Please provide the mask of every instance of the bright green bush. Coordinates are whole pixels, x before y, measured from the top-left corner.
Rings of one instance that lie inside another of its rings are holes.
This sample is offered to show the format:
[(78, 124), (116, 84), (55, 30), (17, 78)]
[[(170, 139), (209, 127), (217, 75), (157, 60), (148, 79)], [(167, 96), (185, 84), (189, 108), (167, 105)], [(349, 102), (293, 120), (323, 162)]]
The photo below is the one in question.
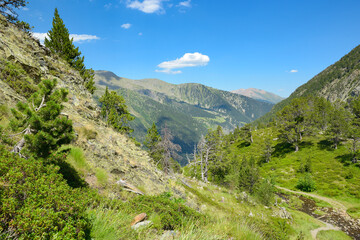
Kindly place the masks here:
[(296, 188), (300, 189), (302, 191), (307, 192), (311, 192), (315, 190), (316, 189), (314, 181), (309, 173), (308, 173), (303, 176), (305, 177), (300, 178), (297, 183)]
[(85, 233), (89, 226), (87, 221), (84, 216), (85, 206), (80, 193), (80, 189), (73, 189), (67, 185), (64, 179), (57, 173), (60, 168), (53, 165), (48, 165), (44, 166), (41, 161), (38, 161), (32, 158), (28, 159), (20, 158), (13, 154), (6, 151), (4, 147), (0, 146), (0, 238), (23, 239), (81, 239), (85, 238)]

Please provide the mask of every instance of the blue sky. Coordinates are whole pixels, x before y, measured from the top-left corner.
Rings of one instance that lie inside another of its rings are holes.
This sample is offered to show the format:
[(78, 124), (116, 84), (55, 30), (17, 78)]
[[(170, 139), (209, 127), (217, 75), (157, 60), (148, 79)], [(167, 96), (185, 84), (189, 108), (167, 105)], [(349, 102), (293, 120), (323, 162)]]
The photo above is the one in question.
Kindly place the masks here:
[(218, 89), (229, 90), (252, 87), (266, 90), (286, 97), (297, 88), (360, 44), (360, 1), (356, 0), (281, 0), (221, 0), (45, 0), (29, 0), (27, 7), (18, 11), (21, 18), (36, 27), (32, 30), (40, 36), (50, 30), (55, 6), (60, 15), (76, 42), (85, 57), (86, 66), (97, 70), (109, 70), (120, 76), (133, 79), (156, 78), (175, 84), (193, 82), (204, 84)]

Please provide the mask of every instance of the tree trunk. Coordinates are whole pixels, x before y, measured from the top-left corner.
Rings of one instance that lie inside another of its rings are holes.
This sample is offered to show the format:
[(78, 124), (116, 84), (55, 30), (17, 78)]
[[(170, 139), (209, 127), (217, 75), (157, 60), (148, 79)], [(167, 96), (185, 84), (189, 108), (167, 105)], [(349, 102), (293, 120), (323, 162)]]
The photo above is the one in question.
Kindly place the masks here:
[(298, 152), (299, 151), (299, 147), (297, 143), (295, 145), (295, 152)]

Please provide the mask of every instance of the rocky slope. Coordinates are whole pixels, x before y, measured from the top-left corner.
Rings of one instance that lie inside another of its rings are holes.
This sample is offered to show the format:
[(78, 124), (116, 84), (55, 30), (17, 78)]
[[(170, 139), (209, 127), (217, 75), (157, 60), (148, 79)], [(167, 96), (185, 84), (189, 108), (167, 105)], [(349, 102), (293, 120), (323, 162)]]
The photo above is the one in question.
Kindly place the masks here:
[(181, 146), (184, 154), (193, 152), (194, 144), (200, 139), (201, 135), (205, 135), (209, 128), (214, 128), (218, 125), (222, 126), (226, 132), (232, 130), (238, 125), (241, 126), (252, 121), (265, 114), (272, 108), (273, 104), (268, 102), (260, 101), (244, 96), (212, 88), (199, 84), (194, 83), (175, 85), (156, 79), (133, 80), (119, 77), (113, 73), (108, 71), (96, 71), (95, 79), (98, 89), (95, 94), (96, 98), (102, 95), (106, 86), (110, 89), (118, 91), (124, 97), (131, 112), (137, 118), (130, 124), (135, 130), (135, 136), (139, 141), (143, 141), (147, 129), (154, 121), (160, 129), (166, 124), (170, 129), (175, 137), (175, 142)]
[[(18, 78), (29, 79), (28, 84), (34, 84), (42, 79), (57, 79), (58, 83), (58, 87), (63, 87), (69, 90), (68, 101), (65, 105), (64, 113), (66, 113), (73, 122), (76, 133), (78, 137), (72, 144), (83, 149), (87, 160), (91, 166), (91, 169), (104, 169), (108, 174), (108, 181), (110, 185), (114, 184), (114, 192), (118, 187), (114, 183), (120, 179), (123, 179), (136, 186), (140, 186), (146, 193), (155, 194), (165, 191), (164, 176), (151, 164), (149, 156), (132, 142), (128, 137), (120, 134), (105, 126), (98, 118), (99, 110), (96, 103), (83, 85), (83, 81), (78, 72), (74, 70), (64, 61), (56, 56), (52, 55), (49, 50), (44, 47), (27, 33), (19, 31), (6, 21), (1, 14), (0, 17), (0, 104), (12, 107), (19, 101), (25, 101), (24, 95), (10, 87), (11, 83), (7, 75), (15, 73), (20, 74)], [(90, 172), (86, 178), (89, 184), (95, 187), (99, 187), (94, 172)], [(8, 66), (12, 66), (13, 72), (8, 72), (10, 71)]]
[(273, 93), (265, 91), (260, 89), (252, 88), (245, 89), (241, 88), (241, 89), (231, 91), (232, 93), (236, 93), (242, 95), (258, 100), (266, 101), (271, 103), (275, 104), (285, 99)]

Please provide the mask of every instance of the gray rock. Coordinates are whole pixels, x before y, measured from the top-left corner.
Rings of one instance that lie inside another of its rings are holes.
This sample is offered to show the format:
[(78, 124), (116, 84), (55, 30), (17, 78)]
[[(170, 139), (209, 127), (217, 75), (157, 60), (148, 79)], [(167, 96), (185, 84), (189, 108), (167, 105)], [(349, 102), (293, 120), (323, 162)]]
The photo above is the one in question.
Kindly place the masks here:
[(151, 225), (153, 223), (150, 221), (141, 221), (143, 222), (138, 222), (138, 223), (130, 227), (133, 228), (131, 229), (138, 230), (140, 228), (146, 227)]

